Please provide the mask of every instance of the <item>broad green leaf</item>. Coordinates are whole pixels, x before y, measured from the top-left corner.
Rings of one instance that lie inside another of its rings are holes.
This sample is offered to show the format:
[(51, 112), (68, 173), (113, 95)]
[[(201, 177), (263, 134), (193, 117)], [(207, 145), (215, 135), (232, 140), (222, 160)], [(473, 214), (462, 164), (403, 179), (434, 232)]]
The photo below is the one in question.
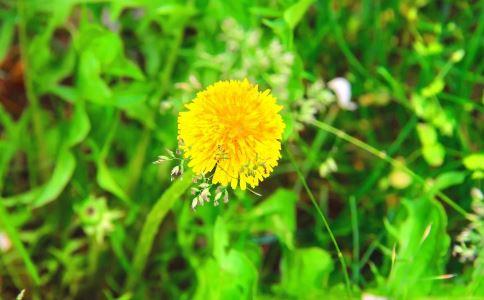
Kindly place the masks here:
[(3, 61), (4, 58), (8, 52), (9, 51), (14, 34), (15, 26), (15, 17), (13, 13), (12, 15), (8, 15), (5, 17), (3, 17), (2, 24), (0, 30), (0, 61)]
[(108, 104), (108, 100), (111, 96), (111, 90), (101, 77), (101, 65), (98, 59), (92, 51), (86, 51), (81, 54), (79, 65), (78, 78), (78, 82), (79, 90), (82, 96), (89, 100), (93, 101), (100, 104)]
[(445, 264), (450, 243), (450, 239), (446, 231), (447, 223), (447, 217), (443, 208), (439, 202), (424, 198), (420, 198), (415, 200), (405, 200), (403, 203), (404, 207), (407, 212), (406, 217), (400, 224), (396, 225), (398, 229), (397, 240), (397, 247), (396, 260), (384, 289), (392, 296), (398, 298), (411, 298), (428, 295), (436, 283), (432, 278), (444, 274)]
[(445, 148), (440, 144), (439, 143), (429, 146), (424, 146), (422, 150), (423, 157), (424, 157), (428, 164), (435, 167), (440, 166), (441, 166), (444, 160), (445, 156)]
[(298, 2), (294, 4), (284, 11), (284, 13), (283, 17), (285, 21), (289, 26), (289, 27), (292, 31), (297, 25), (303, 17), (306, 12), (314, 1), (315, 0), (299, 0)]
[(196, 268), (198, 283), (193, 299), (212, 299), (216, 300), (231, 299), (254, 299), (257, 289), (257, 282), (258, 276), (257, 270), (252, 263), (243, 252), (232, 249), (223, 257), (219, 259), (206, 259), (200, 266)]
[(290, 249), (294, 248), (294, 231), (296, 226), (295, 205), (297, 198), (296, 194), (292, 191), (283, 189), (279, 189), (267, 199), (250, 211), (248, 217), (252, 230), (257, 231), (268, 231), (274, 233), (279, 239), (283, 243)]
[(129, 198), (125, 192), (115, 180), (105, 162), (100, 159), (97, 163), (97, 174), (96, 179), (100, 187), (116, 196), (125, 202), (130, 203)]
[(422, 145), (427, 146), (431, 146), (439, 142), (438, 141), (437, 133), (434, 127), (430, 125), (423, 123), (421, 123), (417, 125), (417, 132)]
[(429, 98), (439, 94), (442, 91), (445, 86), (445, 85), (444, 81), (440, 78), (436, 78), (431, 84), (426, 87), (422, 90), (422, 95), (427, 98)]
[(320, 248), (312, 247), (313, 248), (298, 249), (291, 251), (286, 251), (282, 259), (280, 267), (281, 269), (281, 283), (277, 286), (277, 290), (284, 295), (295, 297), (299, 299), (317, 299), (323, 297), (327, 292), (328, 282), (329, 276), (334, 267), (331, 257), (327, 252)]
[(91, 126), (89, 120), (85, 107), (83, 100), (78, 100), (75, 106), (74, 110), (74, 114), (70, 124), (68, 136), (66, 138), (68, 145), (71, 147), (78, 144), (83, 141), (86, 137), (89, 131)]
[(197, 12), (196, 8), (191, 5), (181, 4), (165, 4), (161, 6), (156, 10), (156, 14), (163, 15), (190, 16), (197, 14)]
[(464, 158), (463, 162), (464, 164), (467, 169), (473, 171), (472, 175), (472, 179), (477, 179), (475, 180), (483, 179), (484, 177), (484, 153), (474, 153)]
[(431, 187), (429, 193), (432, 196), (436, 194), (436, 193), (449, 187), (461, 184), (465, 179), (466, 175), (464, 172), (450, 171), (452, 172), (447, 172), (440, 175), (436, 178)]
[(222, 218), (222, 217), (219, 216), (216, 221), (213, 234), (214, 236), (214, 240), (213, 253), (214, 257), (220, 260), (221, 259), (226, 255), (226, 249), (229, 243), (229, 236), (227, 230), (226, 225)]
[(38, 207), (42, 206), (54, 200), (59, 196), (70, 181), (74, 171), (76, 165), (76, 161), (74, 156), (69, 149), (69, 148), (65, 146), (61, 148), (52, 177), (49, 180), (38, 197), (33, 203), (33, 206)]
[(417, 125), (417, 132), (420, 140), (422, 144), (422, 154), (424, 158), (428, 164), (435, 167), (442, 165), (446, 154), (445, 149), (439, 142), (438, 139), (437, 132), (433, 126), (425, 123), (422, 123)]
[(475, 171), (478, 170), (484, 170), (484, 153), (475, 153), (469, 155), (464, 158), (463, 162), (465, 167), (469, 170)]

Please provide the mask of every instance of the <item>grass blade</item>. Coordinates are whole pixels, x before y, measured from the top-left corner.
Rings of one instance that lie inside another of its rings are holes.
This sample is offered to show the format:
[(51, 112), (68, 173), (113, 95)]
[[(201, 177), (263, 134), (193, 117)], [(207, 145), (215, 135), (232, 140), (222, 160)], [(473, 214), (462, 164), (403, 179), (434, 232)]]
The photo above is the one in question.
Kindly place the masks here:
[(317, 203), (315, 198), (308, 185), (301, 171), (297, 165), (293, 156), (287, 148), (286, 149), (287, 153), (290, 161), (303, 185), (303, 186), (322, 221), (325, 227), (336, 250), (342, 269), (344, 275), (346, 288), (349, 295), (351, 295), (351, 286), (347, 269), (347, 266), (342, 253), (327, 219)]
[(22, 242), (20, 238), (19, 234), (15, 227), (12, 225), (13, 223), (10, 219), (8, 213), (3, 205), (3, 204), (0, 198), (0, 222), (7, 234), (16, 250), (17, 250), (23, 261), (27, 270), (35, 285), (40, 285), (40, 279), (38, 271), (29, 254)]

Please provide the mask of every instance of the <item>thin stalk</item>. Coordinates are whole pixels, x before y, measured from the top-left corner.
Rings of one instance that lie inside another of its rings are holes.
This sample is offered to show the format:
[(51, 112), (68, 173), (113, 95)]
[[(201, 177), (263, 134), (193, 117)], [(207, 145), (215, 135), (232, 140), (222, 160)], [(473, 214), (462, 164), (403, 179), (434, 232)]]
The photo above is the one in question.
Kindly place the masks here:
[(157, 201), (147, 216), (137, 243), (136, 248), (134, 253), (133, 268), (129, 275), (128, 274), (127, 287), (128, 292), (134, 288), (141, 278), (154, 242), (155, 237), (164, 218), (175, 203), (192, 184), (193, 173), (191, 171), (187, 171), (180, 179), (172, 184), (161, 196)]
[(353, 249), (352, 272), (352, 278), (354, 283), (358, 286), (359, 280), (359, 254), (360, 250), (359, 239), (359, 235), (358, 220), (356, 198), (353, 196), (349, 198), (350, 206), (351, 220), (353, 239)]
[(290, 161), (293, 166), (307, 193), (311, 201), (322, 221), (328, 233), (337, 253), (338, 258), (344, 275), (345, 283), (346, 288), (349, 295), (351, 295), (351, 286), (348, 272), (346, 263), (343, 255), (338, 244), (331, 228), (327, 219), (322, 211), (319, 206), (304, 177), (301, 171), (297, 165), (293, 156), (290, 151), (286, 147), (286, 151)]
[[(25, 13), (26, 9), (25, 4), (25, 0), (20, 0), (17, 7), (19, 16), (19, 39), (21, 56), (24, 66), (24, 82), (27, 96), (32, 114), (32, 123), (35, 139), (37, 146), (37, 164), (45, 162), (46, 152), (44, 144), (45, 142), (42, 121), (40, 102), (34, 91), (33, 86), (32, 77), (30, 73), (30, 63), (28, 55), (28, 41), (26, 24), (27, 20)], [(46, 173), (43, 168), (39, 168), (39, 172), (42, 178), (46, 177)], [(36, 180), (36, 175), (35, 172), (29, 175)]]
[[(320, 152), (320, 149), (324, 143), (327, 137), (327, 132), (322, 131), (318, 131), (315, 138), (310, 147), (307, 160), (305, 162), (302, 167), (302, 172), (305, 177), (308, 175), (311, 170), (313, 165), (316, 161)], [(332, 123), (336, 117), (337, 113), (338, 113), (338, 109), (330, 109), (325, 119), (326, 123)], [(300, 193), (302, 186), (300, 182), (298, 182), (295, 189), (297, 193)]]
[[(333, 134), (339, 138), (348, 142), (364, 150), (385, 161), (391, 165), (396, 168), (400, 168), (410, 175), (412, 178), (426, 187), (428, 187), (428, 183), (420, 176), (411, 170), (403, 163), (394, 159), (389, 156), (384, 152), (379, 150), (364, 142), (354, 137), (349, 135), (342, 131), (326, 123), (319, 121), (312, 121), (311, 124), (321, 129)], [(474, 217), (468, 213), (455, 202), (446, 195), (440, 191), (435, 194), (440, 198), (440, 199), (452, 208), (457, 212), (469, 220), (473, 221)]]

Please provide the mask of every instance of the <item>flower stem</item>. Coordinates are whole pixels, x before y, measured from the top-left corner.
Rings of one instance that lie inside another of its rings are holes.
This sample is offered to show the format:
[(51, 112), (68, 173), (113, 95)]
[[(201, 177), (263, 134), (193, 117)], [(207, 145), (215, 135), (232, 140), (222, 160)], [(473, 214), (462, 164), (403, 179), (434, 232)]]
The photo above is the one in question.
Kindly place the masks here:
[(351, 286), (347, 266), (342, 253), (327, 219), (324, 214), (320, 208), (303, 175), (301, 171), (297, 165), (293, 156), (290, 151), (286, 148), (287, 153), (290, 161), (293, 166), (307, 193), (311, 201), (322, 221), (325, 227), (336, 250), (342, 269), (344, 275), (347, 292), (351, 295)]
[(134, 288), (141, 277), (148, 259), (154, 240), (160, 225), (166, 215), (175, 203), (192, 184), (193, 173), (191, 171), (187, 171), (183, 176), (166, 190), (157, 201), (147, 216), (144, 224), (134, 253), (133, 268), (128, 276), (127, 285), (127, 289), (130, 290)]

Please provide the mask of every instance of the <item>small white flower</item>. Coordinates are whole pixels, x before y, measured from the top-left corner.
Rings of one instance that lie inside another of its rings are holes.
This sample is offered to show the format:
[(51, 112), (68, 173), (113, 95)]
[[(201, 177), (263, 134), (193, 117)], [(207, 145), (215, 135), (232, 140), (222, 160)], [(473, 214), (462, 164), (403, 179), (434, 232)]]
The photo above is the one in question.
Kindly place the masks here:
[(339, 106), (343, 109), (352, 111), (357, 108), (357, 104), (351, 101), (351, 86), (350, 82), (346, 79), (341, 77), (337, 77), (328, 82), (328, 86), (336, 95), (337, 101)]
[(389, 299), (383, 296), (381, 296), (365, 293), (363, 294), (361, 299), (364, 300), (386, 300)]
[(484, 196), (482, 192), (479, 188), (473, 187), (471, 190), (471, 196), (473, 199), (480, 200), (484, 200)]
[(5, 233), (1, 232), (0, 233), (0, 252), (6, 252), (10, 249), (12, 245), (10, 240), (8, 236)]

